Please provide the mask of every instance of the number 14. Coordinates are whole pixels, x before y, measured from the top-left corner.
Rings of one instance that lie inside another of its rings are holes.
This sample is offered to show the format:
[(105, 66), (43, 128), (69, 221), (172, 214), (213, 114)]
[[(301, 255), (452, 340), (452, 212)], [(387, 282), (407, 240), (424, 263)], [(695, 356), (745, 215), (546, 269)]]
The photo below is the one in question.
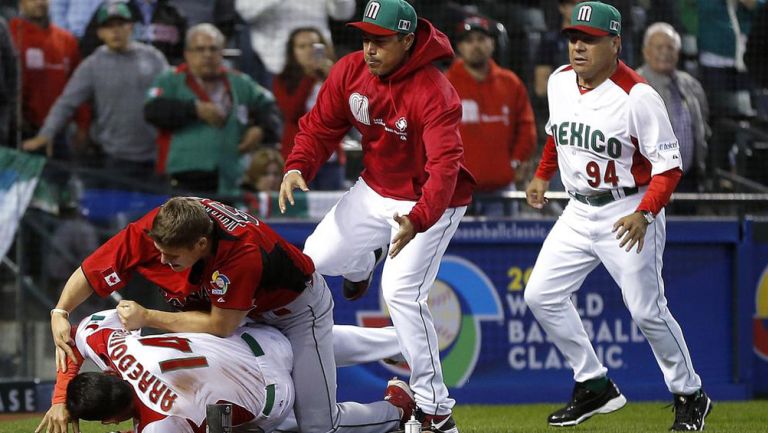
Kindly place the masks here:
[[(598, 187), (601, 183), (601, 173), (600, 167), (596, 161), (589, 161), (586, 166), (586, 173), (589, 178), (588, 183), (591, 187)], [(605, 183), (610, 184), (615, 187), (618, 186), (619, 179), (616, 173), (615, 165), (615, 161), (611, 160), (607, 163), (605, 170), (604, 178), (602, 179)]]

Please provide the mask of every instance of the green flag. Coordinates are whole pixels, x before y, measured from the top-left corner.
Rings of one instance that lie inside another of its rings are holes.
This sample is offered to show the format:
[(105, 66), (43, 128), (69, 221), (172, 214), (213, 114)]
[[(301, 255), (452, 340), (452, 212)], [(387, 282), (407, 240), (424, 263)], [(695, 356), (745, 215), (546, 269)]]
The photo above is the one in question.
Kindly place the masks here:
[(0, 147), (0, 257), (4, 257), (13, 242), (18, 225), (28, 206), (45, 163), (44, 157), (27, 153), (4, 147)]

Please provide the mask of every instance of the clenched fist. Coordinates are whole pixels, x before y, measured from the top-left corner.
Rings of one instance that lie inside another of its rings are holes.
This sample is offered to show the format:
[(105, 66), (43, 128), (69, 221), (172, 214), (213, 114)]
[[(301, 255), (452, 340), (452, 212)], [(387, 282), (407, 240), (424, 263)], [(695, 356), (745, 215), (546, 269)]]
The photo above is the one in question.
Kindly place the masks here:
[(134, 301), (121, 300), (117, 307), (117, 312), (122, 325), (126, 330), (133, 330), (141, 328), (145, 326), (148, 312), (148, 310)]

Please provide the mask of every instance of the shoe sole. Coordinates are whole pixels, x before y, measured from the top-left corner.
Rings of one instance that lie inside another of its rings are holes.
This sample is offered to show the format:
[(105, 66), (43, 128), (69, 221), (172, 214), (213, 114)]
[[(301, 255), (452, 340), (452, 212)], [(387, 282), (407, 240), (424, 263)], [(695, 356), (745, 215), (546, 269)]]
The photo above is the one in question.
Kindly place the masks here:
[[(366, 294), (367, 294), (369, 287), (365, 289), (357, 291), (352, 295), (348, 296), (346, 293), (342, 293), (343, 297), (348, 301), (355, 301), (361, 298)], [(369, 284), (370, 286), (370, 280), (373, 278), (369, 277), (368, 285)]]
[(700, 431), (704, 430), (705, 422), (706, 417), (709, 415), (712, 410), (713, 406), (712, 400), (708, 397), (707, 398), (707, 405), (704, 416), (702, 418), (702, 424), (700, 429), (698, 430)]
[(575, 420), (558, 423), (549, 423), (549, 425), (559, 427), (574, 426), (587, 420), (594, 415), (599, 414), (607, 414), (618, 410), (624, 407), (627, 401), (625, 396), (622, 394), (608, 401), (607, 403), (593, 411), (587, 413)]
[(346, 293), (342, 293), (343, 297), (348, 301), (355, 301), (363, 297), (369, 291), (373, 275), (376, 269), (381, 262), (386, 259), (386, 255), (388, 254), (389, 246), (389, 245), (383, 247), (381, 255), (374, 261), (374, 265), (373, 269), (367, 279), (367, 284), (365, 289), (354, 292), (353, 294), (348, 297)]

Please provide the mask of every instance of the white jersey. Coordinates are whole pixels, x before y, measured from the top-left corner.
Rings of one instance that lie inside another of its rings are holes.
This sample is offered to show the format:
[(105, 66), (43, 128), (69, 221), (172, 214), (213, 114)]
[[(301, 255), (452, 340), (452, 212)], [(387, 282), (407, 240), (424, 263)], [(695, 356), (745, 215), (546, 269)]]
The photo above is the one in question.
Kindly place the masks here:
[(190, 423), (200, 427), (205, 420), (205, 405), (225, 401), (234, 404), (254, 415), (256, 424), (269, 431), (291, 411), (294, 396), (291, 372), (293, 361), (292, 349), (286, 337), (273, 327), (251, 324), (240, 327), (232, 336), (224, 338), (198, 333), (179, 333), (142, 336), (136, 331), (130, 332), (123, 329), (114, 309), (91, 315), (80, 323), (75, 339), (78, 350), (84, 357), (93, 360), (102, 371), (117, 371), (134, 389), (138, 398), (148, 411), (149, 416), (141, 416), (141, 426), (136, 430), (144, 433), (166, 431), (195, 432)]
[(546, 126), (547, 133), (552, 136), (556, 145), (559, 169), (566, 191), (589, 195), (625, 187), (636, 187), (649, 184), (651, 176), (676, 168), (682, 168), (678, 142), (674, 134), (663, 100), (641, 77), (623, 63), (619, 62), (616, 72), (607, 80), (594, 89), (582, 95), (579, 89), (576, 74), (570, 66), (563, 66), (552, 74), (548, 82), (548, 93), (550, 116)]

